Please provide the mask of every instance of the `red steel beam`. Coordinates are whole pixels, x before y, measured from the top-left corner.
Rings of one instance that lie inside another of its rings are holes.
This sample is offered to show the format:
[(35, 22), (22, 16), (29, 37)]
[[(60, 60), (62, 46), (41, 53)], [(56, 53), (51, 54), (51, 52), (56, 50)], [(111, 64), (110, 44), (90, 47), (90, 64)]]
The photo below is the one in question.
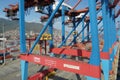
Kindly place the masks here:
[[(71, 10), (67, 13), (65, 13), (65, 15), (70, 16), (72, 16), (73, 12), (75, 17), (76, 16), (80, 14), (80, 13), (84, 13), (88, 11), (90, 9), (86, 8), (85, 9), (79, 10)], [(43, 16), (41, 16), (41, 19), (48, 19), (50, 17), (47, 15)], [(59, 13), (55, 15), (54, 18), (60, 17), (62, 15)], [(97, 6), (96, 9), (98, 10), (100, 7), (101, 6)]]
[(39, 64), (46, 66), (53, 67), (51, 68), (56, 68), (62, 70), (63, 70), (75, 73), (84, 75), (89, 76), (91, 76), (96, 78), (100, 78), (101, 77), (100, 74), (101, 76), (101, 71), (100, 66), (94, 66), (85, 62), (79, 61), (75, 61), (66, 59), (62, 59), (51, 57), (46, 56), (34, 55), (30, 54), (24, 55), (26, 54), (21, 54), (20, 57), (21, 59), (26, 61), (34, 63)]
[[(10, 55), (6, 55), (8, 56), (5, 56), (5, 58), (6, 59), (12, 58), (14, 56)], [(3, 56), (0, 56), (0, 60), (3, 60), (4, 58)]]
[(28, 76), (28, 80), (43, 80), (43, 78), (51, 72), (55, 70), (52, 68), (50, 68), (41, 72), (39, 72), (29, 77)]
[[(90, 58), (91, 52), (86, 50), (77, 49), (73, 49), (61, 48), (52, 48), (51, 51), (52, 52), (55, 54), (64, 54), (74, 56), (80, 56)], [(107, 52), (100, 52), (100, 55), (101, 59), (109, 59), (110, 57), (109, 58), (109, 53)]]

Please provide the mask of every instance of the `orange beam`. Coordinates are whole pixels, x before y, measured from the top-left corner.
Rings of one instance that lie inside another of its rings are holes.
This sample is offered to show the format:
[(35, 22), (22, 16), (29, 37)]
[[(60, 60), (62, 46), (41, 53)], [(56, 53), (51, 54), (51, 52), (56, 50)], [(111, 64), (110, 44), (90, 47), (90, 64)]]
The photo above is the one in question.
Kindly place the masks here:
[[(90, 9), (86, 8), (81, 10), (75, 10), (68, 13), (80, 13), (78, 14), (83, 13), (84, 13), (88, 11)], [(100, 9), (100, 6), (98, 6), (97, 5), (96, 10)]]
[[(67, 13), (65, 13), (65, 15), (70, 16), (72, 16), (73, 12), (75, 17), (76, 16), (80, 14), (80, 13), (84, 13), (88, 11), (90, 9), (86, 8), (85, 9), (79, 10), (71, 10)], [(47, 15), (45, 16), (41, 16), (41, 19), (48, 19), (50, 17)], [(59, 13), (55, 15), (55, 18), (60, 17), (62, 15)], [(96, 9), (98, 10), (100, 7), (101, 6), (97, 6)]]
[[(29, 8), (37, 5), (45, 6), (50, 4), (54, 2), (54, 0), (25, 0), (25, 8)], [(14, 11), (12, 12), (17, 12), (19, 8), (19, 5), (18, 4), (14, 5), (10, 4), (10, 6), (9, 4), (10, 8), (6, 8), (2, 11), (6, 12), (10, 10)], [(7, 9), (7, 10), (6, 11), (6, 9)]]

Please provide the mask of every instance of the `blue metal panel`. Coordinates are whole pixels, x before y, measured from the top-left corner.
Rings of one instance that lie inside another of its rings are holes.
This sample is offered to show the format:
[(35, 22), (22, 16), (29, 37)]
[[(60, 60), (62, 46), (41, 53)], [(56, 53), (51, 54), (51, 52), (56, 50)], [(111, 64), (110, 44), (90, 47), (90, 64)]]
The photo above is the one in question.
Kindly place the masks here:
[[(48, 30), (52, 37), (52, 40), (49, 40), (49, 45), (51, 49), (53, 46), (53, 23), (52, 25), (53, 21), (52, 19), (49, 24)], [(53, 10), (52, 5), (53, 7), (52, 3), (50, 6), (49, 4), (48, 11), (50, 17), (51, 15)]]
[(89, 37), (90, 32), (89, 31), (89, 23), (88, 21), (87, 32), (87, 40), (88, 42), (90, 38)]
[(116, 34), (116, 28), (115, 19), (114, 15), (115, 17), (115, 9), (112, 9), (112, 25), (113, 29), (112, 27), (113, 33), (113, 43), (116, 42), (117, 39)]
[[(24, 0), (19, 0), (19, 10), (20, 22), (19, 20), (20, 26), (20, 52), (22, 53), (26, 53), (26, 45), (25, 32), (25, 27), (24, 14)], [(22, 80), (27, 80), (28, 74), (28, 62), (21, 60), (21, 75), (22, 79), (21, 77)]]
[(109, 30), (110, 40), (109, 39), (110, 43), (110, 48), (111, 48), (114, 41), (113, 42), (114, 39), (113, 38), (114, 36), (113, 31), (112, 27), (113, 29), (113, 24), (112, 20), (113, 22), (112, 17), (112, 9), (109, 9), (109, 25), (108, 23), (109, 27), (110, 32)]
[[(114, 33), (114, 27), (113, 18), (112, 9), (109, 9), (109, 14), (110, 18), (109, 16), (110, 26), (109, 24), (110, 31), (109, 35), (111, 36), (109, 42), (110, 40), (110, 49), (115, 41), (114, 38), (115, 34)], [(109, 69), (111, 72), (112, 68), (112, 62), (114, 59), (114, 49), (110, 55), (110, 67)]]
[(104, 34), (104, 46), (103, 50), (104, 52), (108, 52), (109, 50), (109, 41), (108, 43), (109, 39), (109, 34), (107, 33), (109, 33), (108, 29), (109, 31), (108, 27), (109, 29), (108, 25), (109, 21), (108, 23), (108, 0), (102, 0), (102, 12), (103, 20)]
[(104, 73), (104, 80), (109, 80), (109, 60), (106, 60), (102, 59), (101, 61), (103, 73)]
[[(110, 46), (109, 39), (109, 28), (108, 25), (109, 27), (108, 23), (109, 24), (108, 20), (109, 22), (108, 18), (109, 20), (108, 16), (109, 18), (108, 11), (109, 13), (108, 8), (108, 0), (102, 0), (102, 11), (103, 21), (103, 25), (104, 31), (103, 29), (104, 35), (104, 43), (103, 52), (109, 52), (109, 44)], [(109, 60), (106, 60), (102, 59), (101, 62), (102, 60), (101, 64), (102, 62), (102, 67), (104, 75), (104, 80), (109, 80)]]
[(30, 50), (29, 54), (31, 54), (31, 53), (36, 45), (40, 39), (43, 33), (44, 33), (52, 19), (54, 18), (54, 16), (60, 7), (64, 0), (60, 0), (60, 1), (56, 8), (52, 13), (50, 17), (45, 25), (42, 29), (39, 34), (32, 47)]
[[(96, 0), (88, 0), (89, 5), (90, 19), (90, 23), (91, 33), (92, 39), (91, 37), (92, 43), (92, 52), (90, 58), (90, 62), (89, 63), (96, 66), (100, 66), (100, 55), (99, 46), (98, 33), (97, 21), (97, 17), (96, 6)], [(99, 79), (94, 78), (90, 77), (87, 77), (87, 80), (101, 80)]]
[[(84, 42), (84, 29), (82, 32), (82, 42)], [(84, 28), (84, 18), (82, 21), (82, 28)]]
[(113, 35), (112, 37), (112, 31), (111, 26), (112, 28), (111, 17), (111, 11), (108, 7), (108, 16), (107, 14), (108, 18), (107, 17), (108, 21), (108, 25), (109, 27), (107, 31), (108, 31), (108, 38), (109, 40), (108, 39), (109, 45), (109, 50), (112, 46), (112, 39)]
[[(65, 37), (65, 6), (62, 6), (62, 41), (64, 41)], [(66, 45), (66, 42), (63, 42), (63, 45)]]
[(92, 40), (92, 53), (90, 59), (90, 64), (98, 66), (100, 65), (100, 57), (99, 44), (98, 35), (98, 31), (97, 27), (98, 29), (97, 24), (97, 20), (96, 7), (96, 0), (87, 0), (89, 1), (89, 5), (90, 19), (90, 25), (92, 32), (91, 30)]
[(28, 62), (27, 62), (23, 60), (22, 59), (20, 63), (21, 65), (21, 80), (28, 80)]
[(111, 38), (110, 36), (111, 40), (110, 38), (111, 42), (111, 47), (114, 42), (114, 38), (113, 40), (114, 37), (113, 30), (113, 24), (112, 20), (113, 22), (112, 18), (113, 20), (112, 15), (112, 9), (110, 9), (110, 24), (111, 24), (110, 28), (110, 32)]
[[(110, 33), (111, 37), (110, 35), (110, 41), (109, 39), (110, 43), (111, 48), (114, 42), (114, 38), (113, 40), (114, 37), (113, 30), (113, 24), (112, 20), (113, 22), (112, 17), (112, 9), (109, 9), (109, 15), (110, 15), (109, 19), (110, 23), (109, 27)], [(114, 56), (114, 49), (110, 55), (110, 67), (109, 69), (111, 72), (112, 68), (112, 63)]]

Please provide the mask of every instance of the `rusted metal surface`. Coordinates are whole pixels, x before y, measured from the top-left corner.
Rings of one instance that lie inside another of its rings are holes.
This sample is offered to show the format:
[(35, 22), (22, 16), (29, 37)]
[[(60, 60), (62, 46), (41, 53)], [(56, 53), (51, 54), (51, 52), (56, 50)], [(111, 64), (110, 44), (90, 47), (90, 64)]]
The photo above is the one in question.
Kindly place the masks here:
[[(27, 10), (29, 8), (33, 7), (37, 5), (42, 6), (46, 6), (50, 4), (54, 3), (54, 0), (25, 0), (25, 10)], [(16, 14), (19, 9), (19, 5), (17, 4), (13, 5), (13, 4), (8, 5), (11, 7), (9, 8), (4, 8), (4, 10), (3, 11), (7, 13), (7, 17), (14, 16), (16, 16), (12, 14)]]
[(54, 69), (53, 68), (49, 68), (49, 69), (44, 70), (41, 72), (39, 72), (35, 74), (28, 77), (28, 80), (43, 80), (44, 76), (45, 77), (50, 73), (54, 71)]
[[(5, 56), (5, 58), (6, 59), (12, 58), (14, 56), (10, 55), (6, 55), (8, 56)], [(0, 60), (3, 60), (4, 58), (3, 56), (0, 56)]]

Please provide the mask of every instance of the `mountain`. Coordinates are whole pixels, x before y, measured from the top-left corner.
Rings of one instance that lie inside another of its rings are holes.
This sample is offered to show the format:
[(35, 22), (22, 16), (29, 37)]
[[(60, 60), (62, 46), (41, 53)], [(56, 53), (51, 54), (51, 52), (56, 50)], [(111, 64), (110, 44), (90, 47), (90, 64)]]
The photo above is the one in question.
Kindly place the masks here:
[[(5, 31), (16, 30), (14, 29), (19, 29), (19, 21), (13, 21), (6, 19), (0, 18), (0, 33), (2, 33), (3, 29), (3, 24), (4, 26)], [(25, 24), (26, 31), (30, 31), (31, 30), (35, 32), (40, 32), (41, 28), (42, 30), (43, 25), (41, 23), (27, 22)]]

